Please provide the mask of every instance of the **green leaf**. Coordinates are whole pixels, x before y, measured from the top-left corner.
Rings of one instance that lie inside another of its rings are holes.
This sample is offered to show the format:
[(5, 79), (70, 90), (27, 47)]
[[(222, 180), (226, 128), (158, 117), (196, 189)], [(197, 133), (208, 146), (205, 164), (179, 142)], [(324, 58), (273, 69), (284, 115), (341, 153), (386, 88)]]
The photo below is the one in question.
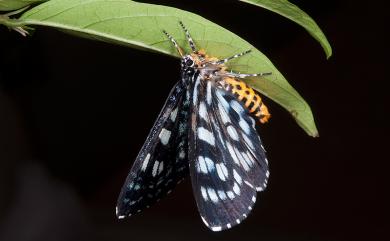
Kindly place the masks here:
[(324, 50), (326, 55), (328, 59), (332, 54), (332, 49), (326, 37), (314, 20), (310, 16), (300, 9), (295, 5), (286, 0), (239, 0), (244, 2), (265, 8), (281, 15), (295, 22), (303, 27), (320, 43)]
[(45, 1), (48, 1), (46, 0), (0, 0), (0, 11), (10, 11), (22, 8), (23, 7), (37, 3)]
[[(289, 84), (279, 71), (272, 64), (269, 59), (247, 42), (231, 32), (195, 14), (170, 7), (140, 3), (127, 0), (51, 0), (26, 12), (21, 16), (19, 24), (26, 25), (38, 25), (54, 27), (87, 37), (158, 52), (178, 57), (175, 49), (162, 31), (164, 29), (177, 39), (178, 44), (189, 50), (185, 35), (179, 24), (180, 19), (190, 31), (194, 40), (198, 46), (205, 49), (209, 55), (223, 58), (252, 48), (252, 53), (237, 59), (231, 63), (235, 71), (254, 73), (261, 72), (272, 72), (271, 76), (255, 80), (248, 80), (252, 86), (281, 105), (294, 115), (297, 122), (309, 135), (316, 136), (317, 132), (309, 106)], [(148, 81), (159, 81), (153, 77), (144, 80), (146, 85)]]

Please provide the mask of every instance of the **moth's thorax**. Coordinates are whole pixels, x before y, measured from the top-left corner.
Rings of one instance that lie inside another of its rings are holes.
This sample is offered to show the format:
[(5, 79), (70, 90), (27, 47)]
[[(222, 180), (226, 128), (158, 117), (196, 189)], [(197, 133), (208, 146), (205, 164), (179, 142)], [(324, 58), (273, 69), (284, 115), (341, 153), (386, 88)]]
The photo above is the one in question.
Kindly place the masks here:
[(262, 102), (262, 100), (258, 93), (255, 91), (244, 82), (242, 80), (230, 77), (227, 71), (227, 65), (218, 63), (219, 59), (206, 55), (204, 51), (201, 50), (194, 53), (187, 55), (182, 58), (182, 67), (187, 73), (198, 72), (201, 77), (204, 81), (212, 81), (217, 87), (233, 94), (238, 100), (242, 102), (249, 112), (256, 116), (262, 124), (263, 123), (267, 122), (271, 116), (266, 106)]

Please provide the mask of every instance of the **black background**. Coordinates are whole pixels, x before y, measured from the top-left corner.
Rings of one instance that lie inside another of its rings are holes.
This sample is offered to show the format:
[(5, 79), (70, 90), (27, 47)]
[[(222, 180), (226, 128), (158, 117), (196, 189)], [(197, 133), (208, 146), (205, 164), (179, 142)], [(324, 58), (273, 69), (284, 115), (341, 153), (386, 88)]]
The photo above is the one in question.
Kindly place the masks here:
[(386, 42), (386, 21), (389, 12), (384, 4), (355, 1), (293, 1), (315, 19), (327, 36), (335, 54), (327, 61), (319, 44), (302, 28), (290, 21), (266, 10), (235, 1), (148, 1), (177, 7), (197, 13), (236, 33), (265, 53), (312, 107), (321, 138), (311, 138), (300, 129), (286, 111), (269, 100), (265, 100), (273, 116), (270, 123), (260, 128), (270, 162), (271, 176), (268, 189), (259, 195), (255, 209), (244, 223), (229, 231), (214, 234), (204, 226), (197, 211), (189, 180), (178, 186), (173, 193), (151, 208), (136, 216), (120, 221), (115, 218), (114, 210), (117, 196), (127, 173), (172, 86), (179, 78), (179, 61), (171, 57), (78, 38), (47, 28), (38, 28), (33, 36), (25, 38), (0, 26), (0, 240), (60, 240), (271, 240), (389, 240), (388, 193), (389, 189), (388, 124), (388, 49)]

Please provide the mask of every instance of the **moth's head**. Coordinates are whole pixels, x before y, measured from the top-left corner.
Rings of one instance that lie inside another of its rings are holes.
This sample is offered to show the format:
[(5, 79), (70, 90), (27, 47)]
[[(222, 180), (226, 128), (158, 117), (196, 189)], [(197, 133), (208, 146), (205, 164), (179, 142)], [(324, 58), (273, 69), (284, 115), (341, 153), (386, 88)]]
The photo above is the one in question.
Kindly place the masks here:
[(181, 64), (182, 68), (186, 69), (189, 68), (194, 68), (195, 66), (195, 61), (192, 55), (186, 55), (184, 56), (183, 56), (181, 60)]

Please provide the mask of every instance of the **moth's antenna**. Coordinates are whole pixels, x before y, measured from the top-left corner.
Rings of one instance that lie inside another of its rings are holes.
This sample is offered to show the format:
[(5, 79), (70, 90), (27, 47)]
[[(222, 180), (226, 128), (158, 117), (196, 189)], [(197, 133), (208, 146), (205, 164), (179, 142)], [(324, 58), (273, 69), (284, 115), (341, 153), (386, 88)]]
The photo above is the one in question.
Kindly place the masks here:
[(195, 44), (189, 32), (182, 22), (180, 20), (179, 22), (180, 24), (184, 31), (185, 31), (186, 37), (189, 43), (190, 47), (192, 51), (192, 52), (196, 52), (197, 51), (196, 48)]
[(183, 52), (179, 45), (177, 43), (175, 39), (169, 34), (164, 30), (163, 31), (163, 32), (169, 39), (173, 44), (176, 49), (180, 55), (182, 58), (183, 56)]

